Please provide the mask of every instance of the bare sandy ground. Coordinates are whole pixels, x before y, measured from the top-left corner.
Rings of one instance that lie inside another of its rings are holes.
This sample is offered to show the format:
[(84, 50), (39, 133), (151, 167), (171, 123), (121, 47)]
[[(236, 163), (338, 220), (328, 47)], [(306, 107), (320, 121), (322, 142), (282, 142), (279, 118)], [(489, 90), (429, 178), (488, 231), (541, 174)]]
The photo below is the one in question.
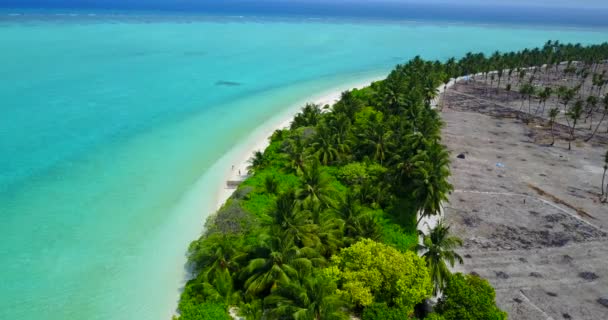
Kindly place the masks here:
[[(604, 154), (608, 149), (608, 137), (604, 125), (600, 136), (585, 144), (580, 137), (573, 145), (573, 150), (568, 151), (566, 127), (556, 126), (559, 137), (553, 147), (547, 145), (550, 141), (550, 133), (542, 117), (528, 121), (518, 110), (521, 105), (518, 94), (500, 90), (500, 94), (485, 94), (484, 84), (474, 82), (467, 84), (461, 81), (447, 92), (442, 117), (446, 124), (443, 133), (443, 141), (452, 152), (452, 182), (455, 188), (445, 209), (445, 215), (454, 232), (464, 240), (464, 246), (460, 253), (465, 259), (465, 264), (457, 267), (457, 271), (476, 273), (490, 281), (495, 288), (499, 306), (508, 312), (510, 319), (608, 319), (608, 204), (600, 203), (599, 196)], [(588, 133), (581, 130), (576, 135), (584, 136)], [(464, 160), (456, 157), (460, 154), (464, 154)]]

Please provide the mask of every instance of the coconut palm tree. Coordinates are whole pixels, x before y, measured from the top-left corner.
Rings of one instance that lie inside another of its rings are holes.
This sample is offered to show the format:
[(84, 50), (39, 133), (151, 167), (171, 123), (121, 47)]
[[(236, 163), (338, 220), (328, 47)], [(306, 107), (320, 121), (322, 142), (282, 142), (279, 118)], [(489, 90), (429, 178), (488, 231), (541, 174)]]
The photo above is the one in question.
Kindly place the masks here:
[(329, 179), (321, 170), (320, 165), (318, 161), (313, 161), (312, 163), (304, 167), (301, 178), (301, 185), (297, 192), (297, 199), (305, 206), (310, 209), (316, 206), (320, 206), (322, 209), (334, 206), (332, 197), (334, 192)]
[(315, 126), (320, 120), (322, 114), (321, 109), (319, 105), (309, 103), (305, 105), (301, 112), (297, 114), (291, 124), (290, 128), (295, 129), (301, 127)]
[(606, 95), (602, 101), (604, 108), (603, 112), (602, 117), (597, 125), (595, 129), (590, 136), (586, 139), (584, 140), (587, 142), (591, 140), (596, 133), (603, 121), (608, 113), (608, 95)]
[(248, 265), (243, 271), (243, 275), (246, 279), (244, 283), (245, 293), (252, 297), (263, 295), (279, 283), (288, 283), (302, 275), (308, 273), (312, 267), (312, 263), (309, 259), (299, 255), (299, 250), (291, 237), (285, 235), (281, 229), (277, 228), (272, 228), (270, 235), (264, 235), (262, 241), (252, 250), (252, 255), (257, 257), (250, 260)]
[(192, 243), (189, 248), (189, 255), (188, 259), (190, 264), (194, 267), (194, 270), (206, 274), (207, 278), (211, 281), (218, 275), (225, 273), (231, 274), (239, 269), (239, 260), (245, 257), (245, 253), (239, 251), (234, 245), (234, 237), (223, 234), (214, 234), (204, 238), (204, 241), (199, 240)]
[(558, 96), (563, 104), (564, 106), (564, 110), (568, 110), (567, 106), (571, 100), (575, 97), (576, 91), (567, 87), (561, 85), (558, 89)]
[(595, 111), (597, 105), (599, 101), (597, 97), (595, 96), (588, 96), (586, 100), (586, 109), (587, 115), (585, 118), (585, 122), (588, 118), (590, 119), (590, 123), (589, 130), (591, 130), (593, 126), (593, 115)]
[(275, 207), (271, 214), (275, 225), (280, 226), (283, 232), (284, 236), (291, 237), (296, 245), (312, 247), (317, 245), (320, 241), (320, 240), (317, 234), (318, 225), (314, 224), (308, 211), (300, 209), (296, 201), (296, 195), (294, 190), (289, 190), (279, 195)]
[(422, 245), (419, 246), (419, 250), (423, 251), (422, 257), (425, 259), (431, 278), (434, 284), (434, 288), (433, 293), (436, 295), (444, 288), (447, 280), (451, 273), (447, 263), (453, 268), (456, 262), (463, 263), (462, 257), (455, 252), (456, 248), (460, 247), (463, 243), (461, 239), (450, 235), (450, 226), (445, 224), (441, 219), (437, 225), (426, 234), (419, 230), (422, 237)]
[(247, 168), (249, 174), (252, 174), (262, 169), (266, 166), (267, 162), (267, 160), (263, 152), (258, 150), (259, 151), (255, 151), (253, 155), (248, 161), (249, 164)]
[(448, 200), (447, 195), (453, 190), (453, 186), (447, 181), (450, 174), (449, 165), (449, 155), (445, 148), (437, 143), (431, 143), (426, 146), (426, 150), (420, 150), (412, 159), (413, 167), (411, 177), (412, 179), (411, 184), (413, 188), (412, 193), (415, 200), (415, 206), (420, 214), (417, 224), (426, 216), (435, 215), (440, 213), (442, 208), (442, 203)]
[(556, 121), (556, 119), (559, 114), (559, 109), (557, 108), (551, 108), (549, 112), (549, 119), (550, 119), (549, 123), (552, 137), (552, 141), (550, 145), (553, 146), (555, 142), (554, 130), (554, 125)]
[(366, 153), (381, 164), (387, 159), (393, 133), (379, 117), (371, 117), (368, 125), (359, 136), (365, 149)]
[(580, 119), (583, 113), (583, 104), (584, 104), (582, 100), (578, 100), (574, 105), (566, 114), (568, 118), (572, 119), (572, 127), (571, 125), (569, 144), (568, 150), (571, 150), (571, 143), (574, 139), (574, 133), (576, 126), (577, 123)]
[(344, 237), (348, 238), (348, 243), (352, 243), (361, 238), (368, 238), (376, 241), (380, 235), (379, 224), (373, 215), (365, 212), (358, 200), (358, 195), (351, 192), (342, 198), (333, 210), (334, 214), (343, 221), (344, 231)]
[(316, 127), (317, 131), (313, 139), (312, 148), (316, 150), (315, 155), (320, 162), (324, 165), (331, 164), (339, 159), (339, 153), (334, 144), (335, 140), (335, 135), (332, 133), (330, 128), (325, 125), (320, 125)]
[(287, 156), (289, 163), (288, 168), (293, 172), (297, 174), (301, 174), (303, 168), (308, 158), (308, 154), (306, 152), (306, 146), (303, 139), (301, 135), (297, 134), (292, 137), (287, 139), (286, 145), (283, 150)]
[(281, 283), (273, 290), (271, 294), (264, 299), (264, 303), (268, 308), (268, 319), (325, 320), (345, 320), (350, 318), (345, 311), (347, 306), (346, 302), (337, 292), (337, 285), (333, 280), (325, 276), (319, 275), (314, 275), (305, 278), (298, 282), (294, 281), (285, 284)]

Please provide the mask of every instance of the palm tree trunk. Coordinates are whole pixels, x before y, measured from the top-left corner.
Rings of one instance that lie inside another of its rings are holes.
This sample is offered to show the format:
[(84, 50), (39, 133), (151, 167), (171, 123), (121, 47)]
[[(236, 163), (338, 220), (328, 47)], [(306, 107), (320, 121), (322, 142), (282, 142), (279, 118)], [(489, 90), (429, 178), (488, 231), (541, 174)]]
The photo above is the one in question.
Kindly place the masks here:
[(607, 169), (605, 166), (603, 173), (601, 187), (601, 194), (603, 197), (604, 193), (604, 185), (605, 177)]
[(577, 121), (575, 120), (573, 120), (573, 124), (570, 132), (569, 147), (568, 150), (571, 150), (571, 143), (574, 139), (574, 132)]
[(417, 219), (416, 226), (417, 227), (421, 221), (425, 216), (426, 215), (422, 212), (420, 212), (420, 217)]
[(554, 126), (554, 122), (552, 120), (551, 125), (551, 129), (552, 141), (551, 146), (553, 146), (555, 142), (554, 129), (553, 131)]
[(585, 142), (587, 142), (591, 140), (596, 133), (604, 119), (606, 115), (606, 112), (604, 112), (601, 119), (600, 120), (595, 129), (592, 133), (592, 135), (586, 139), (585, 138)]

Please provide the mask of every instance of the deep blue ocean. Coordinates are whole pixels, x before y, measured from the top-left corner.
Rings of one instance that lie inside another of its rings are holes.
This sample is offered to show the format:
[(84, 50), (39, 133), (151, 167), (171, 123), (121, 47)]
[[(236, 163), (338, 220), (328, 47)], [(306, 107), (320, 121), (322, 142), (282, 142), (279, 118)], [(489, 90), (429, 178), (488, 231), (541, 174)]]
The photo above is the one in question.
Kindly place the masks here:
[(206, 218), (213, 210), (218, 189), (230, 164), (219, 160), (229, 151), (240, 147), (259, 126), (292, 106), (317, 94), (387, 73), (394, 65), (417, 55), (430, 59), (445, 59), (472, 51), (512, 50), (543, 45), (548, 39), (587, 44), (608, 41), (606, 21), (565, 20), (559, 25), (555, 16), (530, 24), (515, 23), (511, 16), (492, 24), (470, 12), (442, 12), (446, 19), (422, 11), (407, 19), (376, 8), (363, 18), (347, 9), (320, 7), (250, 7), (250, 0), (233, 9), (221, 5), (213, 9), (191, 8), (183, 1), (170, 8), (159, 7), (136, 11), (110, 0), (101, 7), (94, 2), (74, 9), (67, 0), (40, 10), (47, 2), (23, 1), (2, 3), (6, 8), (0, 11), (0, 276), (0, 319), (169, 319), (175, 308), (184, 277), (185, 252), (189, 242), (199, 236)]

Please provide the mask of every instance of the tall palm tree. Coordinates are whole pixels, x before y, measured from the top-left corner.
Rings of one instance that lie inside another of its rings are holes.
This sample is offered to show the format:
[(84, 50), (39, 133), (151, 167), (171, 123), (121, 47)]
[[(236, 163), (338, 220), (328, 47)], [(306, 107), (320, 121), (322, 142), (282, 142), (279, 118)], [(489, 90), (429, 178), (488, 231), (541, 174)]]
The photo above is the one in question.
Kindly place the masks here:
[(301, 135), (298, 134), (293, 137), (287, 140), (286, 146), (283, 150), (287, 155), (289, 162), (289, 168), (297, 174), (301, 174), (304, 166), (307, 160), (308, 156), (306, 152), (306, 146)]
[(450, 174), (449, 165), (449, 155), (445, 148), (438, 143), (434, 142), (427, 145), (425, 150), (419, 151), (412, 159), (413, 166), (412, 173), (412, 182), (413, 190), (412, 194), (415, 199), (416, 208), (420, 214), (417, 224), (426, 216), (435, 215), (440, 213), (442, 208), (442, 203), (448, 200), (447, 194), (453, 190), (453, 186), (447, 181)]
[(279, 196), (274, 209), (271, 214), (274, 220), (274, 224), (280, 226), (283, 232), (284, 236), (292, 238), (296, 245), (313, 247), (320, 242), (317, 232), (318, 226), (313, 223), (308, 211), (300, 209), (296, 202), (295, 190), (289, 190)]
[(271, 294), (264, 299), (264, 303), (268, 308), (268, 319), (326, 320), (345, 320), (350, 318), (345, 311), (347, 306), (346, 302), (337, 292), (337, 286), (333, 280), (323, 276), (311, 276), (305, 278), (299, 282), (281, 283), (273, 290)]
[(343, 221), (344, 227), (344, 237), (347, 238), (349, 243), (352, 243), (361, 238), (368, 238), (376, 241), (380, 235), (379, 224), (375, 217), (370, 214), (365, 212), (363, 208), (359, 203), (358, 196), (351, 192), (341, 199), (333, 210), (337, 217)]
[(248, 161), (249, 164), (247, 168), (249, 174), (252, 174), (262, 169), (266, 166), (267, 162), (267, 160), (263, 152), (258, 150), (259, 151), (255, 151), (253, 155)]
[(608, 95), (606, 95), (602, 101), (604, 108), (603, 112), (602, 117), (598, 123), (595, 129), (590, 136), (586, 139), (584, 140), (587, 142), (591, 140), (598, 130), (603, 121), (608, 113)]
[(549, 112), (549, 117), (550, 121), (549, 121), (552, 138), (552, 141), (550, 145), (553, 146), (555, 142), (554, 130), (554, 125), (556, 121), (556, 119), (559, 114), (559, 109), (557, 108), (551, 108)]
[(333, 201), (332, 197), (334, 192), (329, 179), (321, 170), (320, 165), (318, 161), (313, 161), (312, 163), (304, 167), (301, 178), (301, 185), (297, 192), (297, 199), (301, 201), (306, 207), (311, 208), (315, 206), (321, 207), (322, 209), (330, 207), (333, 205)]
[(320, 125), (316, 127), (317, 131), (313, 139), (312, 148), (316, 150), (315, 154), (317, 158), (323, 165), (327, 165), (336, 161), (339, 159), (339, 153), (334, 144), (335, 139), (335, 135), (332, 133), (330, 128), (324, 125)]
[(434, 287), (433, 293), (436, 295), (445, 287), (447, 280), (451, 273), (446, 262), (449, 263), (450, 267), (454, 267), (455, 262), (463, 263), (463, 258), (453, 250), (463, 245), (462, 240), (449, 234), (450, 226), (445, 224), (441, 219), (437, 225), (426, 234), (420, 230), (423, 240), (420, 249), (424, 252), (421, 256), (425, 259), (432, 281), (433, 279)]
[(305, 105), (301, 112), (297, 114), (291, 124), (290, 128), (295, 129), (301, 127), (315, 126), (320, 120), (322, 114), (321, 109), (319, 105), (309, 103)]
[(562, 86), (558, 88), (558, 96), (563, 104), (564, 106), (564, 110), (568, 110), (567, 106), (569, 103), (574, 98), (576, 93), (575, 89), (568, 88), (563, 86)]
[(196, 271), (206, 275), (208, 281), (213, 281), (213, 279), (223, 274), (230, 274), (238, 270), (239, 266), (239, 261), (247, 255), (240, 251), (235, 247), (234, 238), (231, 236), (223, 234), (214, 234), (206, 237), (203, 241), (196, 241), (191, 244), (189, 248), (189, 255), (188, 259)]
[(574, 105), (566, 114), (567, 117), (573, 120), (571, 128), (570, 133), (569, 145), (568, 150), (571, 150), (571, 143), (574, 139), (574, 133), (576, 126), (577, 123), (580, 119), (583, 113), (583, 102), (582, 100), (578, 100)]
[(312, 267), (312, 263), (309, 259), (299, 256), (299, 251), (292, 238), (285, 236), (280, 229), (275, 228), (271, 231), (271, 235), (265, 235), (259, 245), (255, 247), (252, 253), (256, 258), (250, 260), (246, 268), (243, 270), (243, 274), (246, 278), (244, 285), (246, 294), (252, 297), (261, 296), (279, 283), (287, 283), (310, 271)]
[(393, 133), (379, 117), (372, 117), (369, 122), (369, 126), (359, 135), (365, 148), (374, 160), (378, 161), (381, 164), (387, 159)]
[(597, 97), (595, 96), (591, 96), (591, 95), (587, 97), (586, 102), (587, 115), (584, 120), (590, 119), (590, 123), (589, 130), (591, 130), (593, 126), (593, 115), (595, 111), (597, 105), (599, 101)]

